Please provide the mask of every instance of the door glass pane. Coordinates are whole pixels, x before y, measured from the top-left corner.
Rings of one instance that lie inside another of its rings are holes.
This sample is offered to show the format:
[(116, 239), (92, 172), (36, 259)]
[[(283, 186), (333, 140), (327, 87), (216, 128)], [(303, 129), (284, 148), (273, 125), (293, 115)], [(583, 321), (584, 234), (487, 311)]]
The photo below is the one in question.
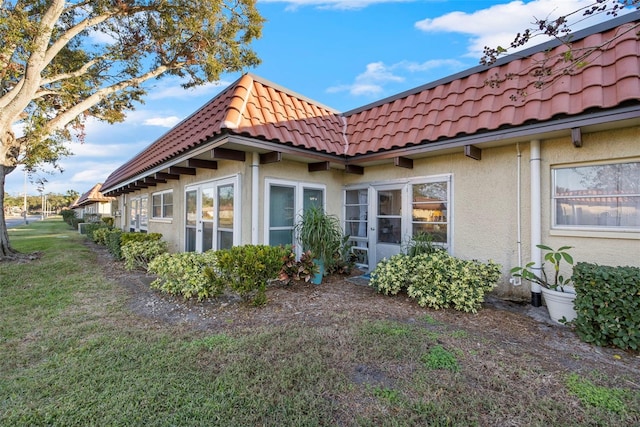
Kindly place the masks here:
[(358, 190), (346, 190), (346, 204), (345, 208), (346, 218), (346, 233), (353, 237), (367, 237), (368, 195), (368, 190), (364, 189)]
[(218, 227), (224, 229), (233, 230), (234, 220), (233, 216), (234, 210), (234, 196), (233, 185), (227, 185), (218, 187)]
[(196, 231), (195, 227), (188, 227), (186, 228), (186, 232), (185, 251), (188, 252), (194, 252), (196, 249)]
[(271, 186), (270, 199), (270, 228), (277, 227), (293, 227), (294, 223), (294, 188), (290, 187)]
[(186, 225), (195, 227), (196, 223), (197, 207), (197, 190), (191, 190), (186, 193), (186, 198), (185, 202), (186, 206)]
[(214, 188), (203, 188), (201, 192), (202, 196), (201, 209), (201, 219), (204, 221), (213, 221), (214, 217)]
[(202, 246), (201, 250), (204, 252), (213, 248), (213, 222), (209, 221), (203, 221), (202, 234), (203, 234), (202, 239)]
[(378, 192), (378, 222), (377, 226), (379, 243), (385, 243), (400, 244), (402, 231), (401, 222), (401, 189), (395, 190), (383, 190)]
[(138, 212), (138, 199), (134, 199), (130, 201), (130, 228), (134, 230), (137, 228)]
[(233, 245), (233, 234), (232, 232), (224, 231), (219, 231), (218, 234), (218, 243), (217, 241), (218, 246), (217, 249), (230, 249)]
[(305, 211), (312, 207), (318, 207), (323, 208), (323, 189), (315, 189), (303, 188), (303, 210)]
[(293, 229), (287, 229), (285, 230), (271, 230), (269, 233), (269, 245), (274, 246), (282, 246), (289, 245), (293, 243)]
[(146, 230), (148, 225), (148, 196), (143, 196), (140, 201), (140, 207), (139, 205), (140, 215), (140, 228)]

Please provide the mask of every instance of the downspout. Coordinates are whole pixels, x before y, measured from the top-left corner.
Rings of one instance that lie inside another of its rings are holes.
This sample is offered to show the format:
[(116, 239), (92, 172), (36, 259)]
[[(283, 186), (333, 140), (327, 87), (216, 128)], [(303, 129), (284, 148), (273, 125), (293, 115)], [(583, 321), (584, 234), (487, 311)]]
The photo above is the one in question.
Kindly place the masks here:
[(259, 155), (256, 151), (252, 153), (251, 174), (252, 178), (251, 201), (251, 240), (252, 244), (257, 245), (259, 242), (258, 236), (259, 214)]
[[(521, 171), (521, 161), (522, 155), (519, 142), (516, 143), (517, 157), (516, 174), (517, 172), (516, 182), (517, 186), (516, 193), (516, 209), (517, 213), (516, 217), (517, 223), (517, 265), (522, 267), (522, 227), (521, 218), (522, 214), (521, 207), (521, 186), (522, 182)], [(511, 277), (509, 281), (514, 286), (519, 286), (523, 283), (521, 277)]]
[[(542, 259), (541, 252), (537, 245), (541, 244), (541, 157), (540, 140), (531, 140), (530, 145), (530, 176), (531, 180), (530, 185), (531, 208), (530, 206), (531, 238), (531, 260), (534, 264), (533, 268), (537, 270), (541, 270)], [(531, 304), (535, 307), (539, 307), (542, 305), (540, 284), (531, 283)]]

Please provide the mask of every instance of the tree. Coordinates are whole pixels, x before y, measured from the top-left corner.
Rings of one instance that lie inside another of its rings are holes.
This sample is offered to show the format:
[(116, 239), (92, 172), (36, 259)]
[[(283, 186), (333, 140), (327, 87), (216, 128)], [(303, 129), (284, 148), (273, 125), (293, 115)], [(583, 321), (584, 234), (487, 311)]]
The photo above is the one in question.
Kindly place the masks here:
[[(21, 164), (31, 171), (45, 163), (57, 167), (60, 157), (70, 154), (65, 144), (74, 135), (82, 139), (84, 122), (90, 117), (110, 123), (122, 121), (137, 101), (141, 103), (145, 94), (144, 82), (165, 76), (177, 76), (184, 79), (186, 88), (217, 80), (222, 73), (239, 71), (258, 64), (259, 60), (249, 44), (261, 35), (263, 20), (255, 7), (255, 0), (28, 0), (3, 0), (0, 12), (0, 155), (0, 207), (4, 205), (4, 178)], [(10, 246), (3, 212), (0, 208), (0, 260), (18, 255)], [(13, 126), (22, 126), (22, 132), (18, 136), (13, 130)]]
[[(483, 56), (479, 62), (483, 65), (492, 65), (500, 58), (528, 44), (537, 38), (546, 36), (557, 39), (568, 48), (563, 53), (552, 55), (546, 54), (542, 60), (534, 63), (528, 73), (533, 79), (533, 88), (538, 90), (551, 85), (564, 76), (578, 73), (598, 55), (608, 48), (612, 40), (605, 40), (601, 45), (585, 46), (579, 50), (572, 46), (572, 27), (577, 22), (605, 14), (613, 18), (626, 8), (633, 8), (640, 9), (640, 0), (594, 0), (593, 3), (565, 15), (560, 16), (554, 19), (549, 16), (542, 18), (535, 18), (532, 27), (525, 29), (516, 35), (508, 47), (499, 46), (494, 48), (485, 46)], [(494, 74), (484, 82), (486, 86), (498, 87), (506, 81), (517, 77), (514, 73)], [(639, 30), (640, 24), (632, 23), (615, 36), (620, 37), (634, 31), (640, 36)], [(526, 88), (520, 88), (510, 97), (512, 101), (524, 98), (528, 95)]]

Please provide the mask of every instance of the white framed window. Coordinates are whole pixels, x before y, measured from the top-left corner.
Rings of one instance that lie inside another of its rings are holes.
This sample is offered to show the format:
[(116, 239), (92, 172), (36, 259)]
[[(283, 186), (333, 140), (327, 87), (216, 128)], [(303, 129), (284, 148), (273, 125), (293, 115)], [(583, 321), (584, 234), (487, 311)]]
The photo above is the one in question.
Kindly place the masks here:
[(556, 229), (568, 229), (594, 231), (640, 231), (640, 160), (612, 163), (584, 164), (552, 167), (552, 227)]
[(417, 183), (411, 185), (411, 222), (412, 226), (410, 235), (415, 236), (421, 233), (428, 233), (432, 238), (434, 243), (447, 247), (450, 239), (449, 232), (450, 229), (449, 224), (449, 180), (440, 181)]
[(152, 218), (157, 219), (171, 219), (173, 216), (173, 190), (168, 190), (152, 194)]
[(267, 228), (265, 226), (265, 242), (271, 246), (288, 245), (296, 246), (296, 252), (300, 255), (301, 251), (296, 245), (296, 240), (294, 233), (294, 228), (299, 215), (305, 210), (312, 206), (319, 206), (324, 208), (326, 203), (326, 186), (319, 184), (270, 179), (266, 179), (265, 183), (266, 187), (266, 204), (267, 208), (265, 211)]

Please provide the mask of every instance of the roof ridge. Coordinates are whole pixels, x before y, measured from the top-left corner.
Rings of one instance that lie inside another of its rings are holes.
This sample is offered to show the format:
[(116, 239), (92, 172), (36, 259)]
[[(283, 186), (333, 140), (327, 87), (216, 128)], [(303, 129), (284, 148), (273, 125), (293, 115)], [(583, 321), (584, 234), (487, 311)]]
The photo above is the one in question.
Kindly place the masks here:
[[(227, 107), (227, 114), (221, 125), (222, 128), (237, 129), (242, 119), (242, 116), (246, 109), (247, 104), (254, 87), (254, 77), (248, 73), (247, 73), (235, 82), (232, 98)], [(239, 94), (239, 88), (243, 88), (247, 91), (243, 96)]]

